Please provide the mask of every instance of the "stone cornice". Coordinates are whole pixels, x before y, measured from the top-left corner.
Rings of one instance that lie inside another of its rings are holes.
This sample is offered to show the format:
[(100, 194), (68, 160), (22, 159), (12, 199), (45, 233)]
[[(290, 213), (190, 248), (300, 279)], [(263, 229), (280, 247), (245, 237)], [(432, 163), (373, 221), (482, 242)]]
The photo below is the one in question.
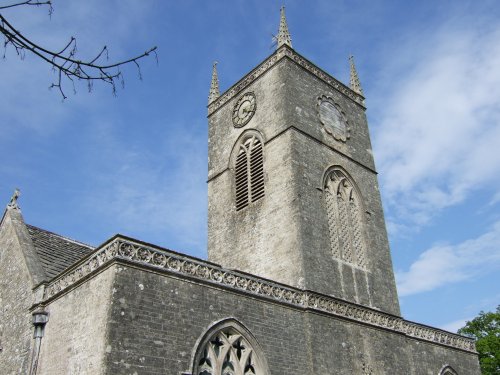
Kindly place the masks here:
[(399, 317), (329, 296), (288, 286), (241, 272), (225, 269), (215, 264), (170, 251), (120, 236), (116, 236), (100, 247), (92, 254), (70, 268), (46, 286), (43, 304), (48, 302), (116, 261), (124, 261), (137, 267), (166, 273), (198, 282), (220, 287), (257, 298), (261, 298), (288, 305), (292, 307), (325, 314), (346, 319), (370, 326), (384, 329), (408, 336), (412, 338), (450, 347), (476, 354), (474, 340), (462, 336), (405, 320)]
[(215, 100), (208, 105), (208, 116), (213, 114), (236, 95), (269, 70), (284, 58), (288, 58), (330, 86), (337, 91), (348, 97), (358, 104), (365, 108), (364, 101), (364, 97), (339, 81), (300, 55), (285, 44), (244, 77)]

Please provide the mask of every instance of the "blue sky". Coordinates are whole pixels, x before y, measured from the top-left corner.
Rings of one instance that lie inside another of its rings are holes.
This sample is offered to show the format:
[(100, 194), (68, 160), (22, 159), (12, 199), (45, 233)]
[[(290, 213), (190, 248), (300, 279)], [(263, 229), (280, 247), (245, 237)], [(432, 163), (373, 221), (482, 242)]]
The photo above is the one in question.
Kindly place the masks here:
[[(55, 77), (48, 67), (28, 55), (21, 61), (10, 48), (1, 62), (0, 145), (4, 162), (0, 164), (0, 198), (7, 204), (15, 187), (22, 189), (20, 203), (26, 222), (93, 245), (98, 245), (117, 232), (196, 256), (206, 258), (207, 99), (212, 62), (217, 59), (222, 92), (273, 52), (271, 37), (278, 31), (280, 1), (138, 1), (55, 1), (51, 19), (44, 8), (14, 9), (2, 12), (16, 27), (41, 44), (57, 50), (75, 35), (81, 56), (92, 56), (105, 44), (110, 48), (110, 60), (127, 58), (156, 45), (159, 49), (159, 64), (153, 58), (141, 61), (143, 80), (139, 81), (135, 67), (125, 68), (125, 88), (114, 98), (109, 87), (100, 84), (88, 95), (85, 85), (77, 86), (76, 96), (67, 84), (68, 99), (63, 102), (57, 91), (47, 90)], [(283, 1), (295, 50), (343, 82), (348, 82), (348, 54), (354, 54), (366, 98), (368, 116), (404, 318), (454, 331), (481, 310), (493, 310), (500, 301), (500, 62), (500, 3), (495, 1)]]

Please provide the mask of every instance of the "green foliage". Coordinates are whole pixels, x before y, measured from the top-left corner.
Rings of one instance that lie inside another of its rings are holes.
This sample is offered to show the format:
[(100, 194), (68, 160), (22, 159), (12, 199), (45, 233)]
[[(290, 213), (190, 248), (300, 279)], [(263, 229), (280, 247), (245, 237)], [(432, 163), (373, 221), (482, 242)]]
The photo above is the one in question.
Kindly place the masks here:
[(457, 333), (476, 339), (476, 347), (479, 354), (479, 358), (481, 369), (483, 375), (500, 375), (500, 305), (496, 308), (496, 312), (486, 312), (481, 311), (478, 317), (469, 322), (462, 328)]

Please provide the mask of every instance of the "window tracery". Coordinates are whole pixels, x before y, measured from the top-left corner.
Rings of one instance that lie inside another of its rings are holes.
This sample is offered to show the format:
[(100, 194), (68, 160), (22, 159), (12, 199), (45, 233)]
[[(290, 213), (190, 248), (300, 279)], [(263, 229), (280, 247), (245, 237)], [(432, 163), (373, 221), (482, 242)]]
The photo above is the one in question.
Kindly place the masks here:
[(362, 212), (361, 201), (353, 182), (339, 168), (335, 168), (327, 173), (324, 186), (331, 249), (333, 256), (346, 262), (364, 268), (366, 267), (365, 250), (365, 246), (362, 231)]
[(439, 375), (458, 375), (458, 374), (451, 366), (447, 365), (440, 371)]
[(234, 327), (230, 326), (216, 331), (203, 342), (201, 347), (195, 360), (195, 368), (194, 375), (266, 375), (267, 373), (261, 363), (257, 354), (247, 338)]
[(264, 184), (263, 155), (262, 142), (256, 135), (252, 135), (241, 142), (238, 147), (235, 163), (236, 208), (236, 210), (240, 210), (246, 207), (251, 203), (256, 201), (264, 197)]

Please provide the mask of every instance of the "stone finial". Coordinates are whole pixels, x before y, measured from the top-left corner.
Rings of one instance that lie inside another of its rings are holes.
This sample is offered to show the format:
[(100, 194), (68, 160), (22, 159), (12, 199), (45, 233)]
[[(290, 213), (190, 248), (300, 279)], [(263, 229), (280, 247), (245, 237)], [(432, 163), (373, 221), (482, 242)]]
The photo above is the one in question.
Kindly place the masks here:
[(208, 104), (209, 104), (215, 100), (220, 96), (219, 84), (216, 66), (217, 65), (217, 61), (216, 60), (213, 64), (212, 76), (210, 89), (208, 99)]
[(7, 208), (11, 209), (15, 209), (19, 210), (20, 208), (17, 201), (20, 195), (20, 190), (16, 188), (7, 207)]
[(354, 58), (351, 54), (349, 57), (350, 67), (350, 88), (357, 93), (361, 95), (363, 95), (363, 91), (360, 82), (355, 66), (354, 62)]
[(285, 8), (283, 5), (280, 10), (280, 22), (278, 34), (276, 38), (277, 42), (277, 48), (278, 48), (285, 44), (289, 46), (290, 47), (292, 47), (291, 37), (288, 28), (285, 15)]

